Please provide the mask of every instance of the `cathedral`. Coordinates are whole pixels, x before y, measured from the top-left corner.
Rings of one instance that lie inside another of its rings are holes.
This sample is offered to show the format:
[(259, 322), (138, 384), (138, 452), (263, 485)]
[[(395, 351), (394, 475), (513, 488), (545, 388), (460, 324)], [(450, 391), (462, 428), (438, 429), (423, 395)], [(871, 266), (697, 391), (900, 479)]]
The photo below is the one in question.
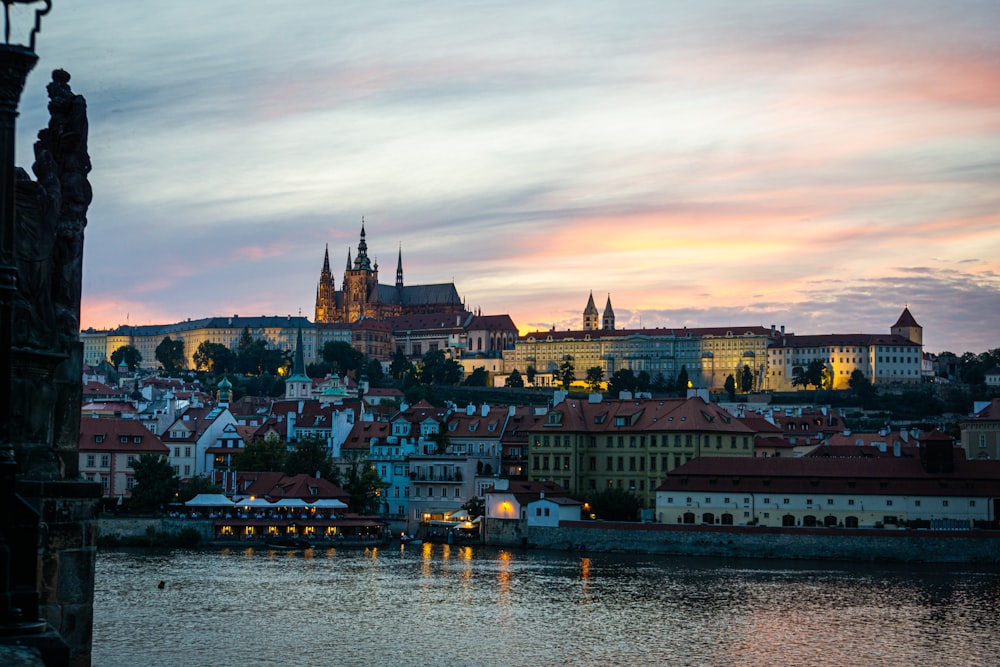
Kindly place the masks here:
[(350, 323), (365, 319), (384, 320), (393, 316), (428, 313), (464, 314), (466, 310), (454, 284), (450, 283), (405, 286), (403, 280), (402, 258), (400, 249), (396, 271), (395, 285), (379, 284), (378, 263), (369, 260), (364, 223), (363, 219), (356, 255), (352, 262), (350, 249), (340, 291), (335, 289), (335, 282), (330, 267), (328, 247), (326, 251), (316, 294), (315, 323)]

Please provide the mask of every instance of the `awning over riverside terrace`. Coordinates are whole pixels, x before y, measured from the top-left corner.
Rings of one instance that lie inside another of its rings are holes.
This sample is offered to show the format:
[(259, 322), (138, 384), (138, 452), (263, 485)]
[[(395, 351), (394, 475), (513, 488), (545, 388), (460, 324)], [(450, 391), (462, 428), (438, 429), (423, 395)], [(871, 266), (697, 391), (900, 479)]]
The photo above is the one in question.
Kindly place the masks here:
[(183, 504), (190, 507), (234, 507), (233, 501), (224, 495), (220, 494), (200, 494)]

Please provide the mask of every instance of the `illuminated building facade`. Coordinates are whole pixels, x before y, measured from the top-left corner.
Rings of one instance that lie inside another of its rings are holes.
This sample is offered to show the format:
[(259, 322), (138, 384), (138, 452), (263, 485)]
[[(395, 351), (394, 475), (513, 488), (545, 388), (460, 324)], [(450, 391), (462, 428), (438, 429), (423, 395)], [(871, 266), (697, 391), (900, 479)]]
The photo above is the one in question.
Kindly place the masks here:
[(831, 389), (847, 389), (852, 372), (859, 370), (874, 385), (919, 383), (922, 379), (922, 328), (914, 319), (907, 307), (887, 334), (848, 334), (808, 335), (782, 334), (772, 341), (767, 357), (768, 361), (766, 387), (777, 391), (795, 391), (793, 380), (815, 360), (823, 362)]
[(405, 286), (403, 279), (402, 258), (399, 252), (394, 286), (379, 284), (378, 263), (369, 258), (363, 221), (356, 255), (352, 262), (349, 250), (341, 290), (335, 290), (335, 282), (330, 266), (328, 249), (326, 250), (316, 294), (315, 319), (316, 323), (350, 323), (365, 319), (384, 320), (394, 316), (423, 313), (440, 313), (465, 314), (465, 308), (453, 283)]

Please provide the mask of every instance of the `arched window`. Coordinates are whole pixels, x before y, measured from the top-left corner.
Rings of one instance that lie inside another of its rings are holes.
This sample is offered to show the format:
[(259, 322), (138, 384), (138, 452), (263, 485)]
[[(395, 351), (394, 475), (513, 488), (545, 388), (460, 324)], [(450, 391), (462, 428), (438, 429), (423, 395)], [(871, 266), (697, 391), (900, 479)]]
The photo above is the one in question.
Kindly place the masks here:
[(782, 517), (782, 527), (791, 527), (795, 526), (795, 518), (793, 515), (787, 514)]

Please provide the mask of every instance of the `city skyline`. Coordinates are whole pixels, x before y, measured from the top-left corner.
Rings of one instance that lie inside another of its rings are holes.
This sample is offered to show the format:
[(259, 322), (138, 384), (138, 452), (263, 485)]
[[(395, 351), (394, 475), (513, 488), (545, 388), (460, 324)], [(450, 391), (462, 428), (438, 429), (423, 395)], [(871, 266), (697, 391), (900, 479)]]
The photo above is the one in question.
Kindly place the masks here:
[(293, 6), (181, 0), (149, 11), (130, 3), (55, 4), (38, 37), (39, 64), (28, 80), (18, 119), (17, 164), (29, 168), (34, 135), (47, 121), (45, 87), (51, 69), (63, 67), (88, 103), (94, 196), (85, 245), (82, 327), (157, 324), (216, 315), (311, 315), (325, 245), (339, 290), (347, 253), (356, 249), (362, 215), (383, 283), (392, 284), (401, 247), (406, 284), (454, 282), (470, 309), (509, 314), (522, 331), (579, 328), (590, 292), (601, 311), (610, 293), (618, 328), (782, 325), (796, 334), (886, 332), (906, 305), (924, 327), (926, 351), (980, 352), (997, 347), (1000, 324), (1000, 161), (1000, 48), (994, 35), (1000, 8), (983, 3), (886, 2), (776, 3), (763, 8), (737, 3), (557, 3), (523, 7), (486, 3), (349, 5), (306, 0)]

